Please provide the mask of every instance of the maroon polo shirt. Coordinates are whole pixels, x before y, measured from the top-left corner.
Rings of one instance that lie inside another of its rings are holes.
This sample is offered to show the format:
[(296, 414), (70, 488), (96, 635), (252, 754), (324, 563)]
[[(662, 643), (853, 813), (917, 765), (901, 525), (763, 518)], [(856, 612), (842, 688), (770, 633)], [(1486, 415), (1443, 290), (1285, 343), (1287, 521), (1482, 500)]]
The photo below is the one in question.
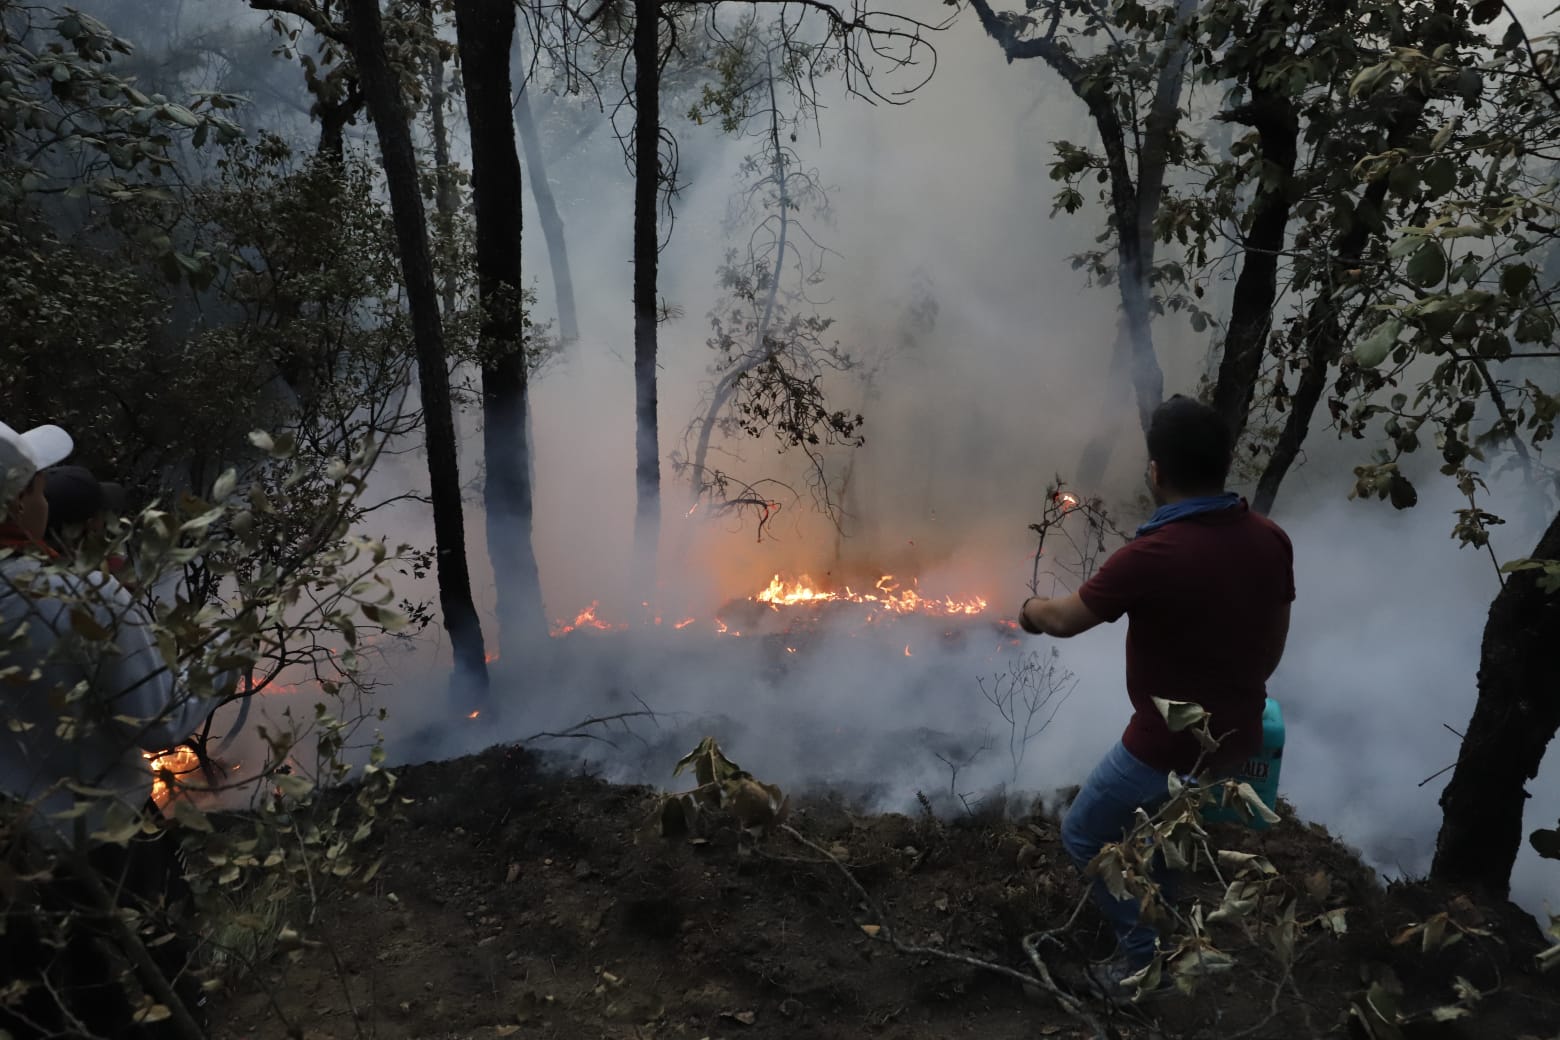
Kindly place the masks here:
[(1151, 698), (1198, 702), (1211, 714), (1212, 732), (1223, 739), (1215, 766), (1246, 758), (1260, 748), (1267, 663), (1280, 636), (1284, 607), (1295, 598), (1292, 542), (1277, 524), (1251, 511), (1243, 500), (1239, 506), (1178, 520), (1136, 538), (1115, 552), (1078, 593), (1089, 610), (1108, 623), (1127, 615), (1126, 687), (1135, 711), (1121, 739), (1129, 752), (1153, 768), (1186, 772), (1196, 764), (1201, 748), (1190, 733), (1171, 733)]

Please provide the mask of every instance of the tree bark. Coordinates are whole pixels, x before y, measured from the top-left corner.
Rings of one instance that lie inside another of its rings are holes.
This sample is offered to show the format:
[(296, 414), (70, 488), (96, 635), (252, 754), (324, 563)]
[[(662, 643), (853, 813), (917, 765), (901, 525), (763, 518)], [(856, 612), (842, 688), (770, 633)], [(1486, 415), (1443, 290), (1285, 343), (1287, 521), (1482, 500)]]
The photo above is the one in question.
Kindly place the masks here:
[(1242, 241), (1242, 267), (1234, 288), (1232, 308), (1212, 403), (1228, 425), (1236, 441), (1245, 428), (1272, 325), (1273, 307), (1277, 298), (1279, 258), (1285, 242), (1294, 197), (1293, 176), (1297, 160), (1299, 123), (1289, 97), (1260, 87), (1261, 71), (1253, 75), (1253, 101), (1224, 117), (1257, 129), (1261, 156), (1274, 183), (1259, 186), (1253, 205), (1252, 221)]
[(660, 459), (658, 445), (657, 384), (657, 293), (659, 241), (657, 211), (661, 174), (659, 159), (660, 0), (637, 0), (634, 39), (636, 117), (634, 135), (635, 200), (633, 288), (636, 408), (636, 476), (635, 557), (637, 591), (647, 600), (653, 599), (660, 524)]
[(529, 471), (527, 363), (522, 288), (522, 177), (511, 114), (509, 55), (516, 23), (514, 0), (456, 0), (454, 8), (472, 151), (478, 289), (482, 310), (480, 353), (484, 426), (485, 498), (488, 549), (497, 588), (497, 608), (504, 647), (545, 638), (538, 570), (532, 545), (533, 499)]
[(386, 55), (378, 0), (349, 0), (350, 38), (367, 106), (375, 124), (385, 169), (416, 348), (433, 512), (440, 603), (459, 673), (479, 691), (487, 688), (488, 676), (480, 623), (473, 603), (465, 545), (459, 471), (449, 381), (437, 295), (407, 111)]
[(530, 184), (547, 248), (558, 315), (560, 341), (566, 343), (573, 342), (579, 335), (575, 298), (564, 223), (547, 177), (544, 158), (529, 98), (529, 89), (522, 81), (514, 107), (514, 121), (524, 153), (525, 163), (530, 172)]
[[(435, 170), (435, 209), (442, 234), (453, 237), (457, 213), (457, 198), (450, 158), (448, 128), (445, 114), (448, 102), (445, 84), (445, 63), (441, 53), (430, 57), (428, 70), (430, 111), (432, 124)], [(453, 313), (457, 303), (457, 289), (455, 265), (447, 265), (440, 288), (445, 318)]]
[[(1522, 842), (1527, 782), (1535, 778), (1560, 721), (1560, 594), (1542, 592), (1536, 571), (1513, 573), (1492, 603), (1485, 626), (1478, 677), (1478, 697), (1451, 779), (1439, 799), (1444, 815), (1431, 870), (1432, 879), (1505, 898), (1509, 890), (1510, 875)], [(1533, 559), (1560, 560), (1560, 516), (1556, 515), (1533, 551)]]

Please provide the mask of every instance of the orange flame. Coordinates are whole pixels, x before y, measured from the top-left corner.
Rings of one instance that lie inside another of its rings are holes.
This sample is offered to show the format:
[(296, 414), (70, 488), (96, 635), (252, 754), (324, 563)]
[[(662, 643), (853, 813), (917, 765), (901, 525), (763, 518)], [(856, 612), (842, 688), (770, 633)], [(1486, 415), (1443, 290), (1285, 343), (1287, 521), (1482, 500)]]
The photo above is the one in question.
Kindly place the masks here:
[(938, 598), (924, 597), (917, 589), (917, 582), (912, 580), (910, 587), (902, 587), (892, 575), (884, 575), (876, 583), (874, 592), (858, 593), (847, 587), (837, 591), (827, 591), (814, 587), (810, 578), (804, 574), (798, 581), (786, 582), (776, 574), (767, 588), (753, 598), (777, 610), (784, 606), (831, 602), (849, 602), (875, 605), (894, 613), (922, 613), (938, 615), (979, 615), (988, 608), (988, 600), (978, 596), (959, 599), (950, 596)]
[(162, 809), (184, 789), (180, 778), (199, 769), (201, 761), (190, 747), (179, 747), (162, 753), (143, 752), (143, 757), (148, 761), (154, 777), (152, 795), (155, 804)]
[(674, 624), (674, 628), (677, 630), (683, 629), (694, 623), (695, 618), (691, 617), (688, 617)]
[(593, 600), (588, 607), (579, 613), (571, 624), (556, 620), (551, 627), (551, 635), (558, 636), (584, 628), (591, 628), (603, 631), (626, 629), (627, 625), (606, 623), (597, 616), (596, 612), (599, 607), (599, 601)]
[(913, 656), (910, 645), (906, 644), (903, 652), (904, 656), (909, 657)]
[(1063, 513), (1078, 507), (1082, 503), (1077, 495), (1069, 491), (1062, 491), (1057, 493), (1055, 497), (1057, 502), (1062, 507)]
[(480, 714), (480, 710), (473, 710), (468, 714), (467, 718), (474, 720), (478, 718)]

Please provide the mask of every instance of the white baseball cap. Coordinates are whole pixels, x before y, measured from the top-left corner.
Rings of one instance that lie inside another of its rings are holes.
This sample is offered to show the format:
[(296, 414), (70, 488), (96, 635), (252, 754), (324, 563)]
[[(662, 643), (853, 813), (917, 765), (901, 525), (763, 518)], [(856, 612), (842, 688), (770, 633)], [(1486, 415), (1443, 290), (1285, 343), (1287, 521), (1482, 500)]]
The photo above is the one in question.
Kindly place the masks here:
[(0, 421), (0, 486), (0, 512), (13, 499), (25, 490), (37, 472), (64, 461), (71, 453), (74, 446), (72, 438), (66, 431), (56, 425), (41, 425), (23, 433)]

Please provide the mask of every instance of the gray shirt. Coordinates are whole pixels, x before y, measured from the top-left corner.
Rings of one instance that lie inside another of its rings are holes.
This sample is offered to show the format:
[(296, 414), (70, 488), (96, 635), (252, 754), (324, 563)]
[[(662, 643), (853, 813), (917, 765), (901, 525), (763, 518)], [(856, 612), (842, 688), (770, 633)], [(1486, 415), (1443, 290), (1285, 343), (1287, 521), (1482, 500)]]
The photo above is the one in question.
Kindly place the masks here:
[[(189, 736), (205, 717), (211, 705), (181, 691), (155, 642), (145, 613), (113, 577), (97, 573), (88, 578), (54, 572), (34, 557), (14, 556), (0, 562), (0, 703), (6, 725), (0, 733), (0, 791), (34, 808), (34, 822), (63, 836), (76, 831), (78, 815), (90, 834), (143, 808), (153, 789), (153, 773), (143, 752), (167, 750)], [(86, 796), (69, 788), (72, 784), (92, 789)]]

